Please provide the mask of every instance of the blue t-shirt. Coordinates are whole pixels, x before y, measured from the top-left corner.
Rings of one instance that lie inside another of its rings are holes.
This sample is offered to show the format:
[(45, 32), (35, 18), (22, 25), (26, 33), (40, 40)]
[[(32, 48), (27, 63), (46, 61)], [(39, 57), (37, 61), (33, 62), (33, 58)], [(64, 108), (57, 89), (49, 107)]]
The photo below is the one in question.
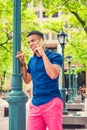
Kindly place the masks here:
[[(44, 60), (40, 57), (38, 57), (35, 55), (31, 57), (28, 63), (28, 68), (27, 72), (31, 74), (32, 78), (33, 86), (33, 94), (32, 103), (37, 106), (44, 104), (48, 102), (55, 97), (60, 97), (58, 98), (62, 99), (61, 94), (59, 89), (59, 85), (58, 83), (59, 75), (56, 79), (52, 79), (47, 75), (43, 61)], [(61, 55), (58, 53), (51, 51), (49, 50), (47, 48), (45, 53), (48, 58), (52, 64), (58, 64), (61, 68), (62, 64), (62, 60), (63, 60)]]

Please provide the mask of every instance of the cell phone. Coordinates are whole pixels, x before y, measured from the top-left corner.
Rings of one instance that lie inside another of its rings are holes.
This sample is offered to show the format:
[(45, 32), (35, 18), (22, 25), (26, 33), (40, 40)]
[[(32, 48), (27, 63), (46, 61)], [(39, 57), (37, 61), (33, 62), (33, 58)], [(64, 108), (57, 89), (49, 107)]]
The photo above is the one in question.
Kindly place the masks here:
[(39, 43), (42, 47), (43, 47), (45, 43), (44, 40), (41, 39)]

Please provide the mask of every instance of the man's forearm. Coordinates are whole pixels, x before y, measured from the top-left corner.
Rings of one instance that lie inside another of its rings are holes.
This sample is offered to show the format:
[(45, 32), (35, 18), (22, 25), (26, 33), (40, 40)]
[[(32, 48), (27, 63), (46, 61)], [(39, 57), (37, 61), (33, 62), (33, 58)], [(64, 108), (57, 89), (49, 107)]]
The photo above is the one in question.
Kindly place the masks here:
[(22, 78), (25, 80), (27, 77), (26, 64), (22, 64), (21, 66), (22, 74)]
[(25, 63), (21, 65), (22, 75), (22, 77), (25, 83), (29, 83), (31, 80), (31, 76), (28, 74), (27, 73), (26, 64)]
[(45, 53), (42, 55), (42, 58), (44, 63), (45, 69), (49, 77), (52, 77), (50, 78), (55, 79), (58, 75), (60, 71), (60, 67), (57, 65), (53, 65), (49, 60)]

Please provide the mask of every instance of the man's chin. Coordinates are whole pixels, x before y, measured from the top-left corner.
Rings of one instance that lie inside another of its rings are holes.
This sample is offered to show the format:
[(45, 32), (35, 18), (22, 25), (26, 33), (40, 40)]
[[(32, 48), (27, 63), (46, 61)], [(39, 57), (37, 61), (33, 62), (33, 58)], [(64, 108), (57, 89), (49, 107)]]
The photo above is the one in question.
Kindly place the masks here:
[(35, 51), (32, 50), (33, 54), (35, 54)]

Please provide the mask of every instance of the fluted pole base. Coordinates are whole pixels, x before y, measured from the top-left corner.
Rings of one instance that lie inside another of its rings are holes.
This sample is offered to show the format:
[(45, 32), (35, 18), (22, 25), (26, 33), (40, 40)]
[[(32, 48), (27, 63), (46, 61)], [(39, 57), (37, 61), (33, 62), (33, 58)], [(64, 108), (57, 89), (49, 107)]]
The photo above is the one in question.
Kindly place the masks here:
[(26, 95), (21, 91), (17, 90), (13, 90), (8, 94), (7, 99), (8, 104), (9, 102), (9, 130), (26, 130), (26, 103), (28, 99)]

